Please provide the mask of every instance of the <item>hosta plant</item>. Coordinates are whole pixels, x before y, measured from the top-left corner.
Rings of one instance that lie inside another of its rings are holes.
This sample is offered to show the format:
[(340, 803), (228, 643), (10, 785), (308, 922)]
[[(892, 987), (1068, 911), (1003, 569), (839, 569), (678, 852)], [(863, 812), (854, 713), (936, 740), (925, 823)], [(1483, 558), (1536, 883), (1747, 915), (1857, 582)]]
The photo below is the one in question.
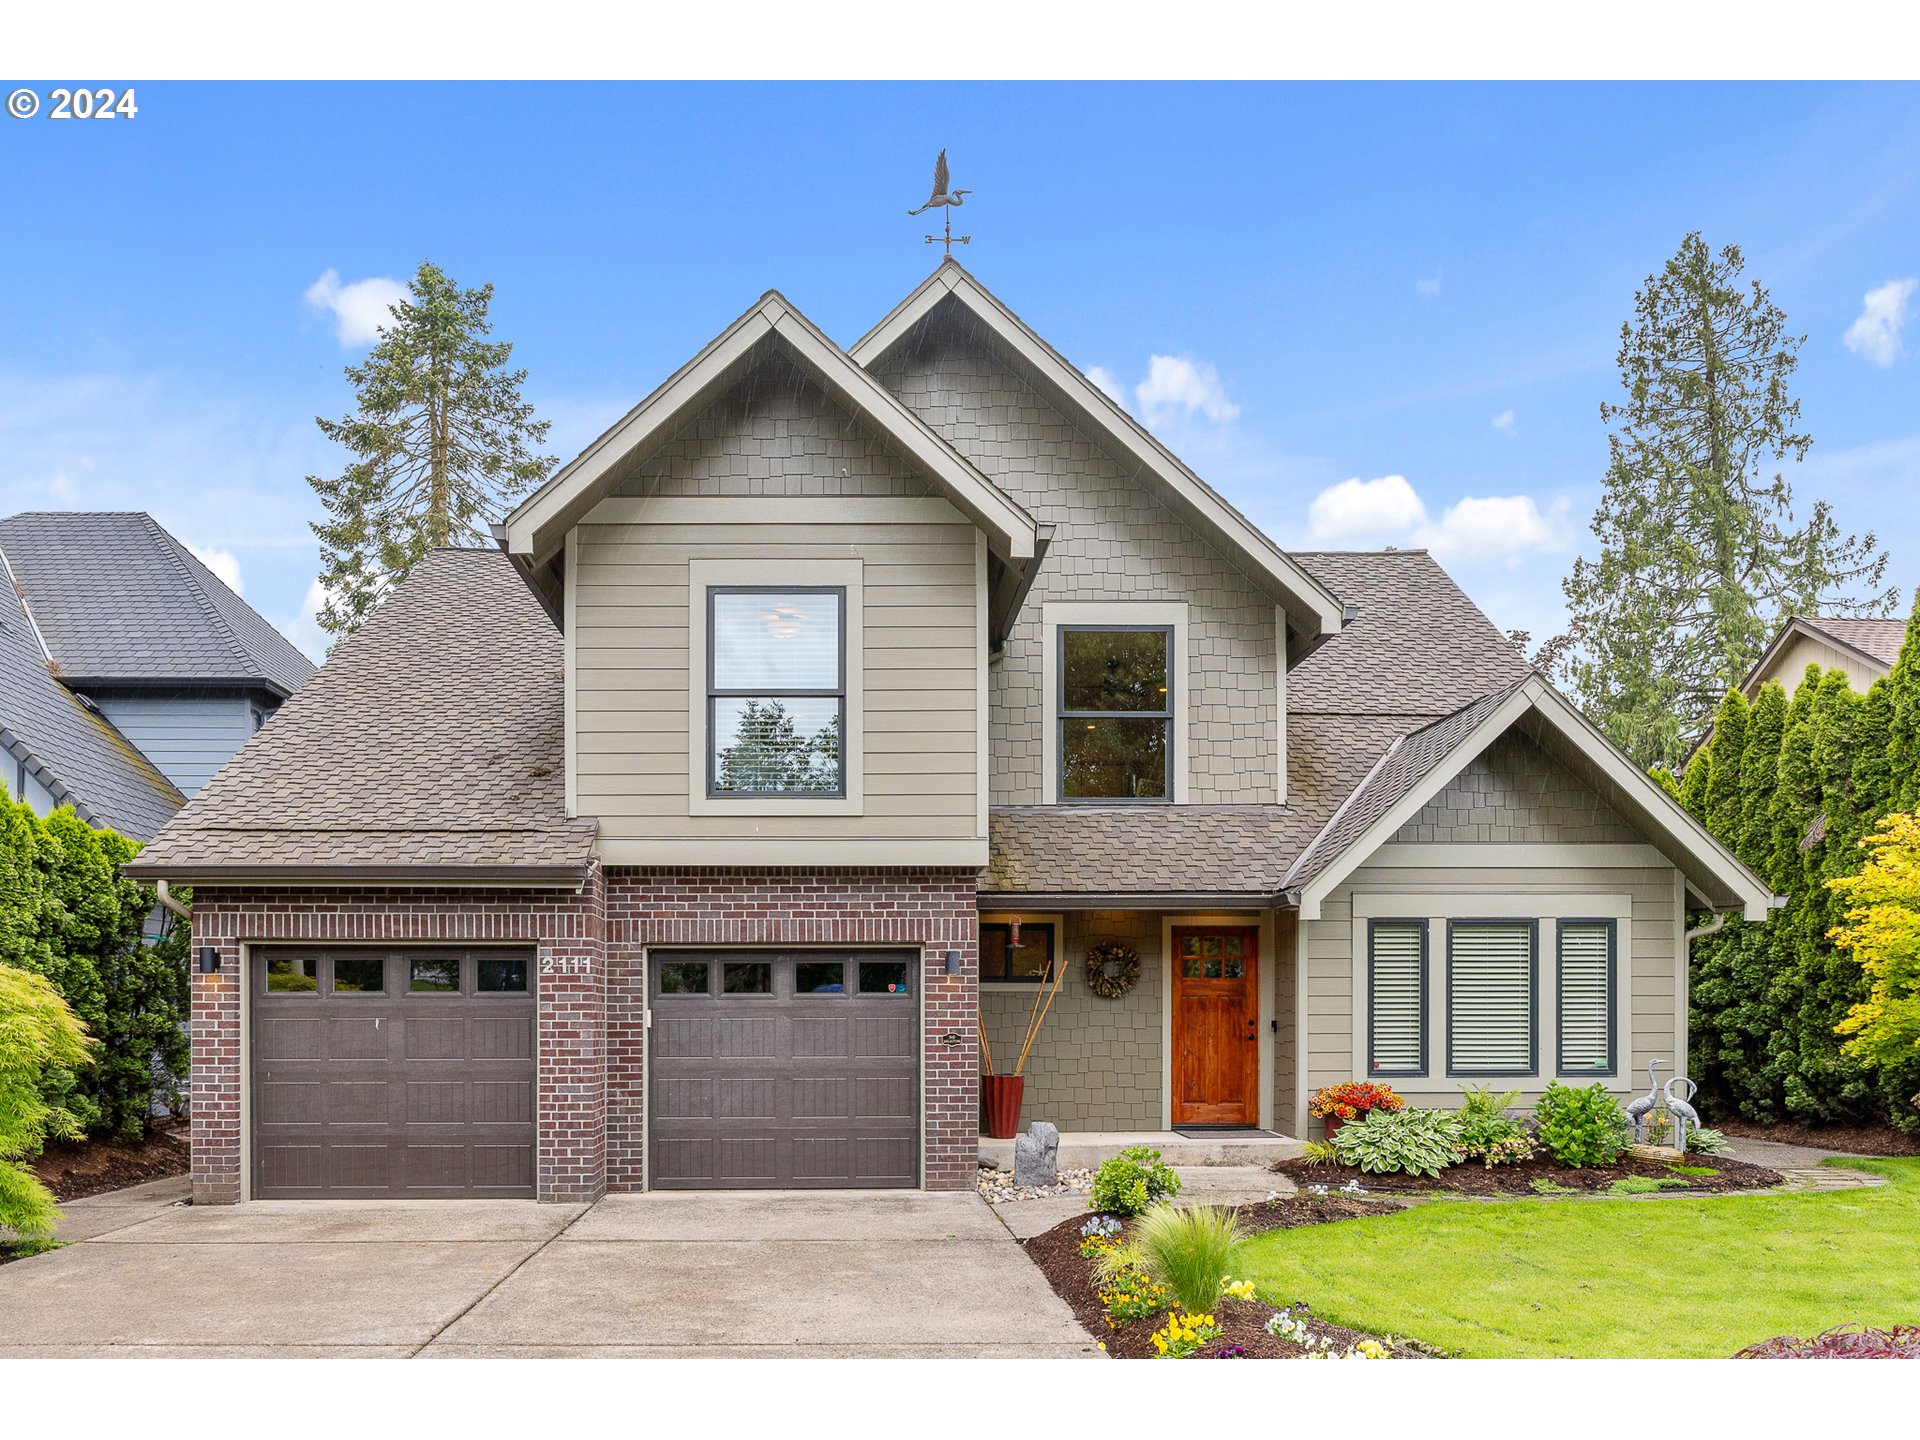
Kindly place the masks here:
[(1703, 1127), (1689, 1130), (1686, 1136), (1686, 1151), (1707, 1155), (1725, 1155), (1731, 1150), (1730, 1142), (1722, 1132), (1716, 1129)]
[(1402, 1173), (1434, 1177), (1458, 1161), (1456, 1117), (1446, 1112), (1410, 1109), (1393, 1112), (1375, 1110), (1359, 1123), (1341, 1126), (1332, 1141), (1343, 1163), (1373, 1173)]

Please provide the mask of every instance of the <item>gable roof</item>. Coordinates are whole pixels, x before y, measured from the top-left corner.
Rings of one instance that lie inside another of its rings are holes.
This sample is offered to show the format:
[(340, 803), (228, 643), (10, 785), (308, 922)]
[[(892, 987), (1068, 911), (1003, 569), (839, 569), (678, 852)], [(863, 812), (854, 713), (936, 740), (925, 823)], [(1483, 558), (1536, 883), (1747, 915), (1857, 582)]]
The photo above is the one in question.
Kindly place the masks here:
[[(113, 829), (135, 840), (148, 840), (185, 803), (183, 795), (103, 716), (65, 687), (52, 673), (49, 658), (28, 606), (12, 582), (4, 554), (0, 554), (0, 758), (0, 766), (24, 765), (31, 776), (50, 793), (55, 804), (69, 804), (86, 823)], [(12, 791), (12, 774), (0, 790)]]
[(990, 332), (1050, 400), (1085, 419), (1113, 450), (1154, 479), (1171, 508), (1209, 540), (1246, 565), (1251, 575), (1285, 609), (1296, 630), (1308, 641), (1340, 631), (1347, 612), (1343, 597), (1336, 595), (1284, 552), (1121, 407), (950, 257), (848, 351), (859, 366), (872, 369), (945, 303), (962, 306)]
[(1888, 618), (1829, 617), (1795, 615), (1787, 618), (1742, 682), (1740, 688), (1750, 694), (1757, 681), (1768, 672), (1793, 636), (1804, 636), (1839, 648), (1866, 660), (1877, 672), (1889, 671), (1897, 661), (1909, 628), (1908, 620)]
[(290, 695), (315, 672), (313, 663), (145, 512), (36, 512), (0, 519), (0, 542), (21, 592), (25, 594), (60, 676), (67, 684), (220, 681), (259, 686), (279, 696)]
[(595, 825), (567, 818), (564, 793), (564, 656), (561, 636), (506, 556), (495, 550), (433, 550), (318, 672), (125, 870), (139, 878), (235, 883), (263, 879), (332, 883), (462, 883), (578, 887), (587, 874)]
[(1028, 560), (1034, 556), (1039, 535), (1035, 520), (860, 367), (776, 291), (769, 292), (511, 513), (503, 525), (505, 549), (538, 565), (557, 552), (567, 532), (612, 486), (620, 469), (673, 435), (678, 420), (700, 408), (740, 376), (761, 346), (782, 344), (838, 403), (864, 418), (929, 476), (947, 498), (987, 534), (990, 548), (1004, 560)]
[(1764, 920), (1776, 901), (1765, 883), (1712, 837), (1674, 798), (1635, 766), (1537, 673), (1504, 692), (1485, 696), (1396, 742), (1289, 871), (1283, 885), (1305, 919), (1318, 917), (1320, 901), (1497, 738), (1523, 723), (1533, 739), (1593, 787), (1683, 873), (1692, 889), (1714, 909), (1741, 908), (1748, 920)]

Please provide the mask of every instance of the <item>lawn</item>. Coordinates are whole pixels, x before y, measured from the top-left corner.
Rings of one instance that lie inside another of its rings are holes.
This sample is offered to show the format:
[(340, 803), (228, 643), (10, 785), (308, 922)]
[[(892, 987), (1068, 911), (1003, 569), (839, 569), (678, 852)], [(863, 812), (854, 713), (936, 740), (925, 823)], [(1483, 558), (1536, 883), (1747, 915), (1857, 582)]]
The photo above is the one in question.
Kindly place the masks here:
[(1338, 1325), (1414, 1338), (1457, 1355), (1472, 1357), (1726, 1357), (1754, 1341), (1785, 1333), (1808, 1334), (1850, 1320), (1879, 1326), (1920, 1321), (1920, 1160), (1842, 1161), (1889, 1177), (1885, 1188), (1790, 1196), (1750, 1195), (1678, 1200), (1428, 1202), (1396, 1215), (1268, 1233), (1248, 1242), (1235, 1265), (1271, 1304), (1305, 1298), (1317, 1314)]

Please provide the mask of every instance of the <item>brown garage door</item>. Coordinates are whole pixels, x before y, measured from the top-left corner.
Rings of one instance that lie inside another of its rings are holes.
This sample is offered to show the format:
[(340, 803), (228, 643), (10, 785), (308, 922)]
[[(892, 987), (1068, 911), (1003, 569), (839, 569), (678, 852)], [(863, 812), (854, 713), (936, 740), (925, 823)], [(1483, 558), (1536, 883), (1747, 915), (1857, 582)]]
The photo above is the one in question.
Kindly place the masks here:
[(535, 1049), (534, 955), (526, 949), (273, 948), (253, 950), (251, 1027), (253, 1192), (257, 1198), (531, 1197), (534, 1193)]
[(918, 952), (652, 951), (649, 956), (652, 1019), (649, 1143), (652, 1185), (661, 1188), (910, 1188), (919, 1184)]

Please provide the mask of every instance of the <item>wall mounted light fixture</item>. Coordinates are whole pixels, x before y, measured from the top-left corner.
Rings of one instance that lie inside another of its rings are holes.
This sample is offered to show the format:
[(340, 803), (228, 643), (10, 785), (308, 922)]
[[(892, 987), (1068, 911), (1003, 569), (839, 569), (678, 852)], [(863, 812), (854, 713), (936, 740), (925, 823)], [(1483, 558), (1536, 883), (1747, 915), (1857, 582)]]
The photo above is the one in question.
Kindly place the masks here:
[(198, 947), (197, 954), (197, 966), (199, 973), (208, 974), (219, 972), (221, 966), (220, 951), (215, 947)]
[(962, 972), (962, 952), (957, 949), (947, 949), (944, 953), (944, 972), (949, 975), (956, 975)]

